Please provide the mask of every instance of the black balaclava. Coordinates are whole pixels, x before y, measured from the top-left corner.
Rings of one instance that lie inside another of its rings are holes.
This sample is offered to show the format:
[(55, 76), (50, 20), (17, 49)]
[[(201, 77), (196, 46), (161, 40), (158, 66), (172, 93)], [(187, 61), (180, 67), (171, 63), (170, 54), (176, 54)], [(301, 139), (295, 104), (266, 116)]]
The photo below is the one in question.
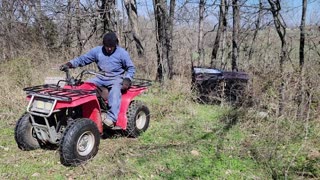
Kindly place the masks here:
[[(103, 45), (104, 45), (103, 49), (103, 53), (108, 56), (112, 55), (113, 54), (116, 49), (116, 47), (118, 44), (118, 39), (115, 33), (114, 32), (110, 32), (106, 34), (105, 34), (103, 38)], [(114, 51), (110, 52), (106, 52), (108, 51), (104, 48), (106, 47), (115, 47), (114, 50)]]

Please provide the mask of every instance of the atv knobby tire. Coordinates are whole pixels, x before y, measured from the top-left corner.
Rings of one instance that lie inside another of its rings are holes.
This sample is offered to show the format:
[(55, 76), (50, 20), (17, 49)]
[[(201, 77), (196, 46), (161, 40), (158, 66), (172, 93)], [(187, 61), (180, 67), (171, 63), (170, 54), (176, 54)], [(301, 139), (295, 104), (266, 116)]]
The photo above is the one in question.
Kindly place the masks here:
[(132, 101), (129, 106), (127, 113), (127, 119), (128, 117), (127, 123), (127, 127), (126, 131), (125, 131), (127, 135), (134, 138), (139, 136), (142, 132), (146, 131), (149, 125), (150, 117), (150, 112), (147, 106), (145, 105), (140, 101), (139, 101), (135, 100), (137, 101)]
[(17, 122), (15, 128), (15, 140), (19, 148), (26, 151), (32, 150), (40, 148), (40, 145), (38, 140), (36, 137), (36, 135), (31, 123), (30, 116), (30, 114), (26, 113), (21, 116), (21, 117)]
[(76, 166), (92, 158), (97, 154), (100, 142), (100, 135), (98, 129), (96, 125), (92, 120), (84, 118), (80, 118), (69, 124), (65, 131), (62, 139), (60, 143), (60, 160), (63, 165), (68, 166)]

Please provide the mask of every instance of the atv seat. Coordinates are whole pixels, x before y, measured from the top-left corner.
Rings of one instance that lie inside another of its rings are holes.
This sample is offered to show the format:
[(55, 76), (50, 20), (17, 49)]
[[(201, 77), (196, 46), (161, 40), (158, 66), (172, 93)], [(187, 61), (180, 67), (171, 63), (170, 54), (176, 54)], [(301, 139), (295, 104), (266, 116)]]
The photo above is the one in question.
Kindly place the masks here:
[(109, 89), (103, 86), (100, 86), (96, 88), (96, 93), (98, 98), (101, 98), (106, 101), (108, 97)]
[[(105, 102), (107, 100), (110, 88), (108, 88), (104, 86), (100, 86), (96, 88), (96, 93), (98, 98), (102, 98)], [(121, 88), (121, 92), (123, 95), (126, 91), (122, 89)]]

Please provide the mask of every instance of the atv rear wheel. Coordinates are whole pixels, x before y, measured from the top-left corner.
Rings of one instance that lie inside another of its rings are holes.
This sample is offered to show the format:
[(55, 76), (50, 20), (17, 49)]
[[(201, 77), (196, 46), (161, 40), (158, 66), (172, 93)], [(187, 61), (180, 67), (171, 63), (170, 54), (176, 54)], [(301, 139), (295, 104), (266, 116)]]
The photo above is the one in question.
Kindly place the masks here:
[(98, 151), (98, 149), (100, 142), (100, 135), (98, 129), (96, 125), (92, 120), (84, 118), (79, 118), (81, 119), (77, 119), (68, 126), (60, 143), (60, 159), (62, 164), (66, 166), (76, 166), (90, 159), (96, 155)]
[(132, 101), (128, 109), (127, 114), (128, 121), (127, 124), (126, 134), (131, 137), (138, 137), (142, 132), (146, 131), (149, 125), (150, 117), (150, 112), (147, 106), (140, 101)]
[(18, 146), (21, 150), (26, 150), (24, 151), (32, 150), (40, 148), (40, 145), (36, 136), (34, 128), (32, 126), (30, 118), (30, 114), (26, 113), (21, 116), (21, 117), (17, 122), (15, 128), (15, 140)]

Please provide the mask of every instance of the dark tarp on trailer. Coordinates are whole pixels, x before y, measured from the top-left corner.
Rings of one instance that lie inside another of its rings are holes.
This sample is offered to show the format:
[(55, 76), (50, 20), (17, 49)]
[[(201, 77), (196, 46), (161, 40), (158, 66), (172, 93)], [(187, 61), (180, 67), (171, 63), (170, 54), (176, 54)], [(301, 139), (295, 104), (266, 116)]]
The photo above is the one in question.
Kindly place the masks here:
[(225, 101), (233, 103), (240, 103), (243, 99), (248, 80), (249, 80), (249, 76), (247, 73), (243, 72), (224, 71), (216, 69), (203, 67), (192, 67), (192, 88), (196, 91), (198, 100), (203, 103), (220, 103), (221, 101)]

